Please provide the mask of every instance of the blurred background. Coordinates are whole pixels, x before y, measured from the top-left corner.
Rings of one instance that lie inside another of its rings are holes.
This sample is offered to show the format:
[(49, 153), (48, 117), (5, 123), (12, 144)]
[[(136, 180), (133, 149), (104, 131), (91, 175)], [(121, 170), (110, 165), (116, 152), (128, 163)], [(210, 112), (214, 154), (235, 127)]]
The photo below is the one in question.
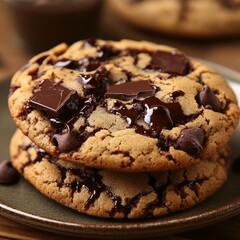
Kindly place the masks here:
[[(176, 47), (185, 52), (192, 57), (196, 57), (212, 61), (229, 67), (240, 72), (240, 0), (140, 0), (70, 0), (66, 1), (62, 0), (0, 0), (0, 80), (9, 79), (15, 71), (25, 64), (34, 54), (48, 49), (61, 42), (71, 43), (80, 39), (95, 37), (118, 40), (124, 38), (140, 40), (147, 40)], [(194, 33), (190, 27), (187, 31), (185, 26), (178, 23), (173, 23), (177, 17), (179, 22), (183, 20), (185, 23), (194, 25)], [(208, 2), (214, 2), (214, 5), (208, 6)], [(204, 30), (208, 28), (208, 32), (204, 32), (201, 28), (202, 26)], [(165, 12), (161, 12), (162, 7)], [(199, 5), (194, 6), (195, 3)]]

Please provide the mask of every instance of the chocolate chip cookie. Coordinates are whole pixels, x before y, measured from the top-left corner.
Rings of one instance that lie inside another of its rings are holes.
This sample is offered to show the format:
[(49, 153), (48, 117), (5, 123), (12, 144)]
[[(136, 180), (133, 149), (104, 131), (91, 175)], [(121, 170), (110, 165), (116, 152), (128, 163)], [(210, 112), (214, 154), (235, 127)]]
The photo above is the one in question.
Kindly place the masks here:
[(163, 171), (190, 166), (197, 163), (202, 159), (206, 159), (225, 146), (232, 135), (239, 121), (239, 110), (236, 97), (226, 81), (218, 74), (211, 69), (190, 59), (183, 53), (176, 49), (148, 42), (140, 42), (125, 40), (117, 42), (90, 39), (85, 41), (80, 41), (70, 46), (62, 44), (31, 59), (28, 64), (16, 73), (11, 82), (9, 97), (9, 108), (14, 120), (19, 128), (40, 148), (57, 158), (90, 167), (120, 171), (146, 172)]
[(40, 149), (18, 130), (12, 139), (10, 148), (12, 163), (15, 168), (31, 183), (41, 192), (50, 198), (66, 206), (76, 210), (90, 215), (107, 218), (128, 218), (155, 217), (163, 215), (188, 208), (197, 204), (214, 193), (226, 181), (229, 162), (227, 161), (228, 152), (226, 149), (208, 159), (203, 160), (198, 164), (186, 169), (181, 169), (173, 171), (149, 173), (119, 173), (106, 170), (95, 169), (84, 167), (64, 161), (52, 156)]
[(139, 27), (155, 31), (160, 33), (164, 33), (186, 37), (206, 38), (235, 35), (240, 35), (240, 0), (175, 0), (171, 1), (167, 0), (108, 0), (110, 7), (118, 13), (122, 17), (129, 22)]

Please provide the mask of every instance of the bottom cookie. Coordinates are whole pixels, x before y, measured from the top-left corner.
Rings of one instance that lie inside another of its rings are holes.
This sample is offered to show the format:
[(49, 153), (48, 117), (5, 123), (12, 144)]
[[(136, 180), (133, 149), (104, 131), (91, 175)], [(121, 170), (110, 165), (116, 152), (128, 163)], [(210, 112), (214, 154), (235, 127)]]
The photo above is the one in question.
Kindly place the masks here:
[(188, 168), (165, 172), (139, 173), (121, 173), (83, 167), (60, 160), (50, 155), (37, 147), (25, 136), (18, 130), (14, 135), (11, 142), (10, 149), (11, 158), (13, 166), (32, 184), (42, 193), (48, 197), (64, 205), (80, 212), (99, 217), (110, 218), (129, 218), (156, 217), (191, 207), (202, 201), (214, 193), (227, 180), (228, 166), (228, 152), (227, 148), (216, 154), (210, 159), (204, 160), (197, 165)]

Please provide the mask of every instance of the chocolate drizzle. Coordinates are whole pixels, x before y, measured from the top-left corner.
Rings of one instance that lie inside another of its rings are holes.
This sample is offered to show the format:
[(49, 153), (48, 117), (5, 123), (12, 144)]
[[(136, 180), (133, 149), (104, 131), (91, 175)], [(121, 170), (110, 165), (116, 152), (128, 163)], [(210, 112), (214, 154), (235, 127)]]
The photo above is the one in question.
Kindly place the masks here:
[[(109, 213), (110, 217), (114, 217), (115, 213), (123, 213), (126, 219), (131, 210), (138, 204), (139, 198), (145, 194), (138, 194), (132, 198), (128, 199), (127, 204), (123, 205), (121, 197), (116, 195), (112, 192), (111, 188), (105, 185), (102, 180), (101, 170), (86, 168), (80, 169), (72, 168), (68, 169), (59, 164), (55, 159), (50, 157), (49, 161), (57, 166), (61, 172), (62, 180), (58, 185), (60, 187), (67, 187), (72, 189), (72, 195), (76, 192), (80, 192), (83, 188), (87, 189), (90, 195), (85, 204), (85, 210), (87, 210), (94, 205), (95, 201), (99, 198), (102, 193), (106, 193), (111, 200), (113, 201), (114, 205), (113, 209)], [(67, 172), (80, 178), (80, 180), (76, 180), (70, 183), (64, 183), (64, 179), (66, 178), (66, 174)]]
[[(89, 193), (89, 196), (85, 203), (85, 211), (89, 210), (99, 198), (102, 193), (105, 193), (113, 202), (113, 208), (109, 212), (109, 217), (114, 217), (118, 213), (123, 214), (126, 219), (135, 206), (136, 207), (142, 197), (149, 194), (149, 192), (143, 192), (136, 195), (130, 198), (125, 199), (125, 203), (123, 203), (123, 199), (112, 191), (111, 187), (104, 184), (103, 179), (104, 175), (103, 170), (84, 167), (74, 168), (68, 168), (64, 166), (54, 157), (43, 151), (43, 150), (36, 147), (35, 144), (31, 144), (22, 147), (23, 150), (28, 152), (29, 148), (35, 148), (37, 155), (37, 157), (31, 160), (32, 154), (28, 154), (29, 161), (27, 165), (23, 167), (33, 165), (37, 162), (41, 162), (43, 158), (47, 159), (50, 163), (56, 165), (58, 169), (61, 174), (61, 178), (58, 184), (58, 188), (70, 188), (72, 191), (72, 198), (75, 192), (81, 192), (82, 189), (86, 189)], [(148, 184), (157, 195), (156, 199), (152, 202), (145, 208), (145, 212), (147, 216), (152, 217), (154, 209), (161, 207), (165, 207), (165, 199), (168, 187), (172, 185), (171, 174), (170, 170), (167, 174), (166, 179), (163, 183), (159, 185), (157, 179), (157, 173), (146, 173), (148, 176)], [(197, 184), (201, 184), (208, 179), (202, 178), (192, 180), (188, 180), (184, 173), (183, 175), (184, 181), (180, 182), (173, 186), (175, 191), (184, 199), (188, 196), (184, 193), (184, 188), (186, 187), (198, 194)], [(71, 182), (66, 183), (66, 179), (68, 174), (69, 174), (76, 179)]]

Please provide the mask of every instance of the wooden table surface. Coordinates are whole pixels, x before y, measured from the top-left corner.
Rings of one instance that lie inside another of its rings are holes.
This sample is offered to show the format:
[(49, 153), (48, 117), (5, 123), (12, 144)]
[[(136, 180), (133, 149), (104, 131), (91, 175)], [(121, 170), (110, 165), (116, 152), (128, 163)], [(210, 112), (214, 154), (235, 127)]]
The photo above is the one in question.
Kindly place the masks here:
[[(215, 62), (224, 65), (237, 71), (240, 71), (240, 40), (237, 38), (206, 41), (187, 40), (172, 38), (161, 35), (157, 35), (139, 30), (129, 26), (115, 15), (108, 7), (105, 7), (102, 16), (100, 27), (100, 37), (107, 39), (116, 39), (127, 38), (139, 40), (148, 40), (164, 44), (168, 44), (177, 47), (191, 56), (200, 58)], [(16, 70), (25, 64), (28, 59), (32, 56), (32, 53), (28, 52), (22, 48), (16, 40), (14, 29), (11, 22), (8, 14), (1, 0), (0, 3), (0, 81), (9, 79)], [(240, 216), (237, 216), (228, 220), (196, 230), (162, 238), (162, 239), (173, 240), (204, 239), (240, 239)], [(16, 222), (0, 216), (0, 239), (66, 239), (66, 237), (25, 226)], [(68, 237), (67, 239), (77, 239)]]

